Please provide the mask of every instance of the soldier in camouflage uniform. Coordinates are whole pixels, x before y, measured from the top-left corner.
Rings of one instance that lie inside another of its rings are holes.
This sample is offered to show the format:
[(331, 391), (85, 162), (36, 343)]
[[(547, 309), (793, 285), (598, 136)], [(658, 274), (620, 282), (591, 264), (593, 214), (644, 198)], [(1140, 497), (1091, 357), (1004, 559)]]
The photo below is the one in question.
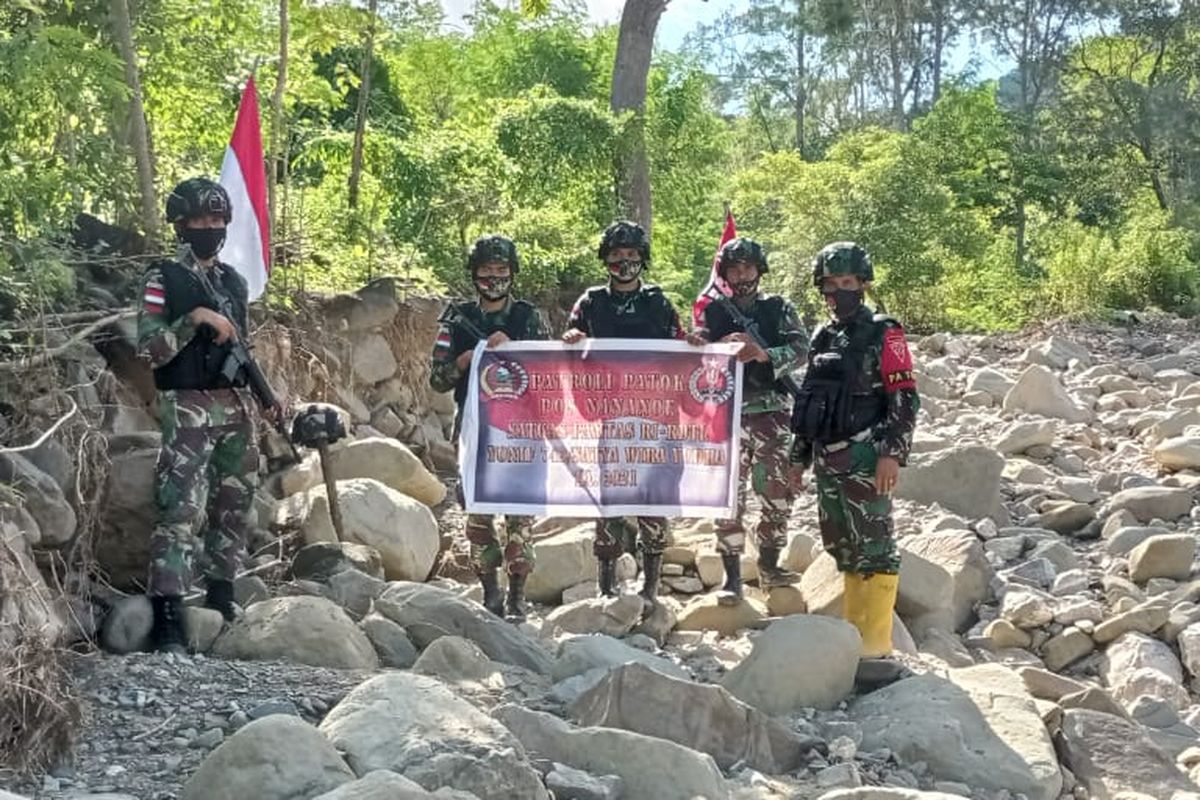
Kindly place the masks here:
[(901, 325), (889, 316), (874, 313), (863, 304), (864, 291), (875, 275), (866, 251), (851, 242), (838, 242), (825, 247), (814, 261), (814, 284), (822, 294), (833, 318), (813, 336), (803, 386), (793, 414), (794, 441), (791, 460), (802, 465), (814, 464), (818, 496), (819, 523), (825, 549), (835, 558), (844, 578), (844, 614), (862, 633), (864, 658), (887, 656), (891, 651), (892, 615), (898, 586), (900, 561), (893, 533), (891, 493), (909, 453), (919, 407), (911, 357)]
[[(629, 221), (618, 221), (609, 226), (602, 235), (598, 253), (609, 275), (608, 283), (587, 289), (573, 306), (563, 341), (571, 345), (588, 338), (683, 339), (684, 332), (677, 312), (659, 287), (642, 281), (641, 275), (650, 262), (650, 248), (647, 234), (641, 226)], [(665, 517), (636, 517), (643, 555), (643, 587), (640, 593), (648, 611), (656, 604), (663, 553), (667, 544), (668, 529)], [(602, 596), (617, 595), (616, 562), (622, 552), (625, 535), (625, 518), (598, 518), (594, 548), (598, 563), (598, 582)]]
[[(232, 340), (248, 338), (248, 291), (243, 277), (217, 259), (231, 215), (230, 199), (222, 187), (206, 178), (193, 178), (178, 185), (167, 200), (167, 220), (173, 224), (181, 246), (177, 260), (151, 264), (142, 281), (138, 319), (138, 351), (153, 367), (163, 439), (156, 469), (155, 501), (159, 519), (151, 537), (149, 591), (154, 609), (153, 642), (159, 650), (185, 653), (187, 642), (181, 599), (191, 584), (195, 531), (202, 524), (207, 606), (220, 611), (227, 620), (234, 618), (233, 583), (248, 534), (248, 517), (258, 476), (259, 456), (251, 396), (240, 373), (232, 383), (221, 374)], [(224, 299), (233, 313), (232, 319), (219, 312)]]
[[(786, 528), (802, 469), (789, 464), (788, 451), (790, 440), (790, 391), (779, 381), (796, 369), (807, 350), (808, 342), (794, 306), (782, 296), (759, 293), (760, 279), (770, 268), (761, 246), (750, 238), (736, 238), (724, 244), (718, 258), (718, 274), (733, 290), (732, 300), (724, 297), (715, 286), (698, 300), (695, 311), (697, 326), (687, 339), (694, 344), (713, 342), (741, 342), (737, 360), (744, 362), (740, 466), (742, 481), (739, 487), (736, 518), (716, 521), (717, 545), (725, 567), (726, 582), (718, 600), (732, 605), (742, 598), (740, 558), (746, 544), (744, 519), (747, 483), (761, 501), (761, 516), (755, 533), (762, 586), (783, 585), (800, 577), (779, 567), (779, 556), (786, 543)], [(755, 324), (768, 346), (762, 348), (745, 330), (747, 320)]]
[[(453, 391), (458, 408), (455, 431), (459, 429), (469, 383), (469, 367), (480, 333), (487, 335), (487, 347), (493, 347), (510, 340), (546, 340), (549, 333), (536, 308), (530, 303), (510, 297), (513, 280), (520, 268), (515, 244), (506, 237), (491, 235), (479, 238), (474, 244), (467, 259), (467, 269), (478, 296), (478, 300), (455, 304), (443, 314), (433, 351), (430, 383), (435, 392)], [(533, 566), (531, 538), (532, 517), (517, 515), (504, 515), (505, 543), (500, 545), (492, 515), (469, 514), (466, 523), (466, 535), (471, 545), (473, 563), (484, 590), (484, 606), (498, 616), (505, 616), (505, 602), (499, 586), (499, 568), (504, 563), (508, 576), (507, 614), (516, 622), (525, 619), (524, 583)]]

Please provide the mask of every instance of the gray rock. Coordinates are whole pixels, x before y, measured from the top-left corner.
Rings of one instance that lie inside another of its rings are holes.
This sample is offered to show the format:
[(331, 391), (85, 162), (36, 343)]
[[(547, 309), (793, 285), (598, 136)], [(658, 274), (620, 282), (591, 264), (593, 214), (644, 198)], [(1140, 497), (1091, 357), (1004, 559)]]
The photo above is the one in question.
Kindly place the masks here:
[(1128, 791), (1156, 797), (1171, 797), (1174, 792), (1196, 792), (1196, 786), (1181, 773), (1167, 755), (1152, 743), (1139, 725), (1115, 716), (1088, 710), (1072, 709), (1064, 712), (1060, 742), (1064, 763), (1092, 798), (1115, 798), (1119, 792)]
[(1136, 546), (1129, 554), (1130, 580), (1141, 583), (1153, 578), (1170, 578), (1176, 580), (1186, 580), (1190, 574), (1192, 563), (1196, 549), (1196, 537), (1190, 534), (1168, 534), (1151, 536)]
[(271, 593), (265, 581), (256, 575), (243, 575), (234, 580), (234, 601), (244, 609), (257, 602), (270, 599)]
[(1140, 633), (1132, 632), (1123, 635), (1108, 646), (1101, 667), (1101, 673), (1114, 698), (1128, 709), (1142, 695), (1160, 698), (1180, 709), (1189, 703), (1187, 692), (1182, 686), (1183, 680), (1182, 666), (1170, 647), (1162, 642)]
[(586, 772), (561, 764), (556, 763), (546, 777), (546, 785), (554, 794), (556, 800), (620, 800), (622, 793), (622, 780), (615, 775), (594, 776)]
[(968, 516), (989, 516), (1006, 525), (1007, 515), (1000, 500), (999, 487), (1005, 459), (993, 449), (976, 445), (966, 445), (929, 454), (916, 455), (901, 473), (894, 497), (928, 505), (937, 504), (948, 510)]
[(123, 598), (114, 603), (104, 622), (101, 632), (101, 644), (108, 651), (119, 654), (124, 654), (148, 650), (150, 643), (150, 634), (153, 623), (153, 611), (150, 599), (145, 595), (139, 594)]
[(1070, 422), (1088, 422), (1092, 417), (1091, 412), (1077, 403), (1067, 392), (1057, 377), (1045, 367), (1035, 364), (1027, 368), (1019, 377), (1015, 385), (1004, 398), (1003, 407), (1006, 411), (1025, 412), (1049, 418), (1060, 419)]
[(537, 568), (529, 575), (526, 585), (526, 596), (532, 601), (540, 603), (559, 604), (562, 600), (563, 591), (577, 584), (596, 581), (596, 560), (593, 554), (593, 545), (595, 537), (595, 523), (590, 521), (536, 542), (533, 546)]
[(370, 576), (354, 568), (333, 574), (328, 580), (331, 599), (356, 618), (361, 618), (370, 612), (373, 600), (385, 591), (386, 583), (381, 579)]
[(431, 675), (452, 683), (464, 681), (476, 682), (483, 681), (495, 673), (495, 668), (491, 661), (474, 643), (457, 636), (442, 636), (430, 644), (421, 654), (412, 667), (415, 672)]
[(384, 575), (382, 559), (379, 553), (375, 548), (355, 543), (322, 541), (306, 545), (298, 550), (292, 562), (292, 574), (294, 578), (307, 579), (323, 582), (328, 581), (331, 576), (346, 569), (356, 569), (370, 576), (383, 579)]
[(312, 666), (351, 669), (376, 669), (379, 665), (378, 658), (369, 640), (337, 605), (325, 599), (314, 597), (283, 597), (256, 604), (219, 636), (212, 649), (215, 654), (224, 658), (255, 660), (284, 659)]
[(379, 657), (381, 666), (402, 669), (412, 667), (418, 656), (418, 652), (401, 626), (377, 612), (368, 615), (360, 623), (360, 627), (371, 643)]
[(621, 636), (631, 631), (638, 623), (642, 614), (642, 601), (638, 595), (623, 595), (614, 598), (600, 597), (577, 601), (557, 608), (545, 616), (543, 632), (556, 631), (579, 634), (598, 632), (612, 636)]
[(49, 547), (65, 544), (75, 535), (77, 522), (74, 510), (57, 482), (27, 459), (16, 453), (0, 453), (0, 483), (9, 486), (21, 496), (24, 507), (37, 523), (40, 533), (40, 544)]
[(345, 784), (330, 792), (320, 795), (312, 800), (423, 800), (443, 796), (429, 793), (418, 784), (394, 772), (383, 770), (377, 770), (368, 773), (357, 780)]
[(1127, 510), (1140, 522), (1147, 523), (1157, 518), (1171, 521), (1187, 515), (1192, 505), (1192, 492), (1187, 489), (1162, 486), (1142, 486), (1123, 490), (1112, 497), (1107, 504), (1107, 511), (1111, 513), (1122, 510)]
[(632, 647), (622, 641), (603, 634), (593, 634), (572, 637), (563, 641), (559, 648), (558, 656), (551, 673), (553, 680), (558, 681), (598, 668), (609, 669), (631, 662), (643, 664), (663, 674), (682, 679), (688, 679), (689, 675), (684, 669), (668, 659)]
[(1126, 612), (1118, 614), (1097, 625), (1091, 636), (1097, 643), (1105, 644), (1116, 639), (1127, 632), (1134, 631), (1147, 634), (1152, 634), (1164, 625), (1168, 618), (1169, 610), (1166, 604), (1158, 601), (1152, 601), (1142, 604)]

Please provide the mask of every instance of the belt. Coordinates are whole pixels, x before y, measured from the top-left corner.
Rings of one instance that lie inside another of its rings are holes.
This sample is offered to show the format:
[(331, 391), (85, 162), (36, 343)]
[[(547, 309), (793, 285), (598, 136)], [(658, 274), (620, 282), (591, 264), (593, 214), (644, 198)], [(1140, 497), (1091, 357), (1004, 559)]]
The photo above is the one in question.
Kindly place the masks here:
[(824, 443), (820, 445), (826, 452), (837, 452), (850, 446), (854, 443), (859, 443), (868, 441), (874, 438), (874, 429), (869, 427), (852, 436), (848, 439), (830, 443)]

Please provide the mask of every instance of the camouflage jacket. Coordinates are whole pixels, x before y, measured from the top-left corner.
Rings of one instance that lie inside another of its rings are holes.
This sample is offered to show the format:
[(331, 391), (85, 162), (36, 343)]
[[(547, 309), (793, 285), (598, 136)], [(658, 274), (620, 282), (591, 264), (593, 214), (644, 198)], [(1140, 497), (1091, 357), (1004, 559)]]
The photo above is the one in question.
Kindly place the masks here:
[[(466, 394), (468, 373), (457, 366), (458, 356), (474, 347), (479, 338), (463, 322), (444, 319), (440, 322), (431, 358), (430, 385), (437, 392), (455, 391), (455, 400), (461, 403)], [(486, 312), (475, 302), (456, 303), (453, 311), (467, 319), (484, 333), (503, 331), (513, 340), (545, 340), (549, 338), (549, 330), (538, 310), (526, 301), (510, 299), (503, 309), (495, 312)]]
[[(796, 371), (808, 349), (808, 338), (793, 304), (779, 295), (759, 294), (749, 304), (739, 304), (737, 309), (757, 324), (760, 333), (767, 343), (766, 352), (769, 359), (767, 363), (751, 362), (744, 366), (742, 413), (760, 413), (785, 409), (790, 403), (790, 396), (778, 383), (780, 378)], [(711, 342), (718, 341), (730, 333), (741, 332), (744, 328), (724, 309), (724, 303), (704, 297), (694, 313), (699, 323), (694, 332)]]
[[(865, 306), (847, 322), (834, 321), (823, 326), (814, 334), (808, 356), (808, 371), (813, 369), (814, 360), (826, 353), (848, 350), (855, 334), (866, 334), (866, 348), (860, 363), (858, 376), (852, 380), (854, 393), (875, 396), (884, 410), (878, 421), (861, 433), (875, 443), (879, 455), (894, 458), (904, 465), (908, 459), (920, 404), (913, 371), (912, 359), (901, 324), (887, 315), (876, 315)], [(816, 444), (796, 436), (791, 453), (791, 462), (809, 465), (813, 462), (814, 452), (840, 443)], [(871, 326), (867, 331), (860, 330), (860, 326)]]

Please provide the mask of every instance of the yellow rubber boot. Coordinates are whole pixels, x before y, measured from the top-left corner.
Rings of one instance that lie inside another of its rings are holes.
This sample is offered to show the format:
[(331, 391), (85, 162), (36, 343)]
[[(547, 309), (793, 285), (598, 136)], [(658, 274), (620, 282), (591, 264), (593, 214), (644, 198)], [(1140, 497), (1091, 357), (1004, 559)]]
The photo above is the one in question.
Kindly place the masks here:
[(862, 576), (856, 573), (842, 572), (844, 589), (843, 606), (843, 618), (861, 630), (861, 624), (864, 612), (863, 603), (863, 583)]
[(890, 655), (892, 650), (893, 611), (898, 591), (899, 575), (878, 573), (868, 577), (857, 576), (860, 582), (859, 595), (862, 610), (856, 623), (863, 638), (863, 658), (878, 658)]

